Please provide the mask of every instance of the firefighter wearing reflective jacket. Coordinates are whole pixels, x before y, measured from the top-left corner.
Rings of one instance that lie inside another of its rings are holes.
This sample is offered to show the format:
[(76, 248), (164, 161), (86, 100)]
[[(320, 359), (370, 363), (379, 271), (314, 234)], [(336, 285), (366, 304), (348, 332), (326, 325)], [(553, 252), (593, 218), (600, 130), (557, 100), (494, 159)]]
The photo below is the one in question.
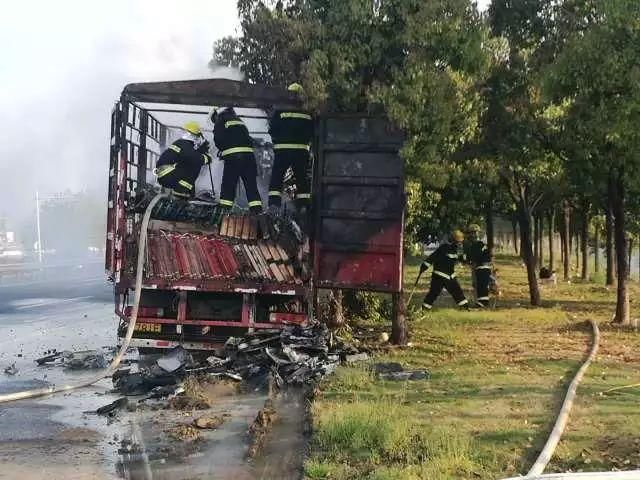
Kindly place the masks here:
[(250, 210), (256, 213), (262, 212), (262, 203), (257, 186), (257, 168), (252, 139), (245, 124), (237, 115), (233, 108), (226, 108), (220, 111), (214, 110), (211, 117), (214, 127), (214, 142), (219, 152), (219, 156), (224, 162), (224, 166), (219, 205), (230, 209), (234, 205), (237, 183), (240, 178), (244, 185)]
[[(281, 203), (284, 176), (289, 167), (293, 171), (296, 187), (295, 200), (299, 207), (304, 207), (308, 205), (311, 196), (308, 169), (310, 157), (310, 145), (313, 135), (313, 117), (307, 112), (296, 110), (275, 110), (270, 119), (269, 132), (272, 139), (275, 157), (269, 189), (269, 206), (279, 207)], [(302, 96), (305, 92), (300, 84), (294, 83), (288, 87), (288, 90)]]
[(196, 180), (200, 173), (201, 167), (211, 162), (211, 157), (209, 153), (209, 143), (204, 139), (200, 126), (197, 122), (187, 122), (184, 126), (185, 133), (182, 137), (171, 144), (160, 156), (156, 165), (155, 173), (159, 184), (172, 190), (174, 195), (185, 198), (191, 197), (195, 194), (194, 185)]
[(440, 245), (422, 264), (420, 268), (420, 274), (424, 273), (428, 269), (433, 266), (430, 288), (424, 299), (422, 306), (425, 309), (431, 310), (434, 303), (444, 288), (449, 292), (459, 307), (468, 309), (468, 302), (465, 297), (460, 285), (456, 277), (455, 268), (455, 264), (463, 259), (461, 248), (464, 237), (463, 233), (456, 229), (452, 234), (450, 242)]
[(465, 257), (467, 262), (471, 264), (475, 282), (476, 296), (476, 302), (479, 307), (485, 307), (489, 306), (490, 296), (489, 297), (492, 271), (492, 263), (491, 254), (486, 244), (480, 239), (481, 235), (481, 228), (476, 224), (471, 224), (468, 229), (469, 242), (465, 246)]

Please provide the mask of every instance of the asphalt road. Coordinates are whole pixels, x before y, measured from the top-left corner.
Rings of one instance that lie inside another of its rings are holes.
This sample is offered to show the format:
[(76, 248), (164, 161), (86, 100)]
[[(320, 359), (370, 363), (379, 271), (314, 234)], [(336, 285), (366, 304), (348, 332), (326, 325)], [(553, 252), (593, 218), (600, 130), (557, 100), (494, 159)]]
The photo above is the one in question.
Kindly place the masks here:
[[(279, 423), (278, 442), (270, 442), (269, 455), (250, 464), (245, 459), (247, 430), (267, 397), (263, 394), (237, 394), (217, 399), (214, 406), (207, 414), (224, 414), (227, 419), (222, 427), (202, 434), (199, 442), (176, 442), (166, 437), (169, 428), (190, 423), (202, 413), (151, 409), (139, 405), (135, 411), (121, 411), (114, 419), (96, 415), (94, 410), (117, 399), (109, 379), (104, 379), (92, 387), (37, 399), (0, 404), (0, 480), (88, 480), (121, 479), (139, 480), (223, 479), (248, 480), (278, 478), (299, 478), (302, 458), (301, 425), (302, 414), (287, 415), (288, 422)], [(95, 376), (95, 370), (69, 371), (58, 365), (37, 366), (35, 360), (48, 350), (90, 350), (116, 346), (116, 321), (114, 316), (111, 288), (100, 271), (84, 271), (72, 277), (0, 286), (0, 394), (25, 390), (52, 384), (64, 385)], [(283, 409), (291, 413), (291, 407), (300, 408), (303, 402), (299, 397), (295, 402), (289, 401)], [(18, 370), (14, 376), (2, 372), (13, 363)], [(285, 453), (291, 458), (284, 463)]]
[[(60, 278), (0, 285), (0, 393), (19, 391), (51, 384), (66, 384), (87, 377), (91, 372), (66, 372), (60, 367), (38, 367), (34, 361), (47, 350), (83, 350), (115, 345), (117, 324), (113, 314), (112, 289), (98, 268)], [(103, 396), (111, 386), (105, 379), (93, 390), (89, 389), (67, 395), (0, 405), (0, 478), (44, 479), (119, 478), (105, 473), (113, 453), (103, 445), (108, 430), (103, 422), (83, 417), (82, 411), (94, 409), (106, 402)], [(14, 363), (19, 372), (13, 376), (3, 373), (4, 369)]]

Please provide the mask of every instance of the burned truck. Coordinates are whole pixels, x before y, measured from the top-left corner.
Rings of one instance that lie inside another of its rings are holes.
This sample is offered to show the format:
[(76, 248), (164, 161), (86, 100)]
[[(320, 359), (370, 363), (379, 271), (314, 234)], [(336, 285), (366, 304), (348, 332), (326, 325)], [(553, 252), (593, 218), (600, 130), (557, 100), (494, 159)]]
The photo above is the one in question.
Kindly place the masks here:
[[(124, 337), (130, 318), (140, 235), (147, 234), (141, 299), (131, 346), (152, 350), (180, 346), (195, 350), (209, 350), (220, 346), (230, 337), (262, 329), (280, 329), (289, 324), (306, 324), (315, 317), (321, 289), (360, 289), (392, 294), (396, 305), (402, 303), (402, 250), (404, 195), (403, 165), (398, 153), (403, 136), (383, 118), (361, 115), (318, 115), (313, 151), (313, 188), (308, 235), (300, 231), (294, 217), (287, 215), (254, 215), (240, 208), (221, 214), (212, 200), (175, 201), (164, 198), (154, 209), (146, 232), (141, 232), (142, 214), (138, 204), (141, 192), (155, 184), (154, 168), (159, 155), (180, 133), (180, 126), (189, 119), (203, 123), (212, 107), (233, 106), (259, 144), (259, 174), (268, 180), (269, 142), (266, 117), (267, 109), (301, 108), (296, 97), (284, 89), (222, 79), (127, 84), (112, 112), (107, 216), (106, 271), (114, 286), (115, 312), (120, 319), (119, 338)], [(198, 184), (210, 190), (216, 176), (204, 171)], [(223, 169), (222, 162), (216, 162), (214, 173)]]

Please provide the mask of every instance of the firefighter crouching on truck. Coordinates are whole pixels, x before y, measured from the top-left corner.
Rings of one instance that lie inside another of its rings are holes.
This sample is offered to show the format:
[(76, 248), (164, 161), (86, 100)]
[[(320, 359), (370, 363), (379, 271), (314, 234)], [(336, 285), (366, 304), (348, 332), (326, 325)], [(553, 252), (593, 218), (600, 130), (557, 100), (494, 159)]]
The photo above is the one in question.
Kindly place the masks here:
[(487, 246), (481, 239), (481, 230), (478, 224), (471, 224), (468, 228), (468, 241), (465, 247), (465, 256), (467, 261), (471, 264), (476, 294), (476, 303), (478, 307), (484, 308), (489, 306), (490, 300), (490, 288), (492, 272), (492, 263), (491, 254)]
[(200, 126), (197, 122), (191, 121), (184, 125), (185, 134), (179, 139), (172, 143), (159, 157), (154, 172), (160, 185), (171, 190), (175, 196), (187, 199), (194, 196), (194, 184), (199, 175), (201, 167), (211, 162), (211, 157), (209, 153), (209, 143), (204, 138)]
[[(287, 110), (275, 110), (271, 116), (269, 124), (269, 133), (272, 139), (275, 158), (269, 188), (269, 209), (279, 209), (281, 204), (284, 176), (290, 166), (293, 172), (296, 186), (295, 203), (300, 213), (308, 207), (311, 198), (310, 183), (308, 171), (310, 156), (310, 145), (313, 135), (313, 119), (310, 113), (299, 110), (291, 109)], [(301, 98), (304, 94), (304, 89), (299, 83), (293, 83), (288, 88), (289, 92), (294, 92)]]
[(239, 179), (243, 181), (250, 211), (256, 213), (262, 213), (262, 203), (257, 186), (257, 168), (252, 139), (245, 124), (237, 115), (234, 109), (229, 107), (221, 110), (214, 110), (211, 116), (211, 120), (214, 125), (214, 142), (219, 152), (219, 156), (224, 162), (224, 168), (223, 172), (219, 205), (230, 210), (234, 204), (237, 184)]
[(433, 266), (430, 288), (423, 301), (422, 307), (427, 310), (431, 310), (434, 303), (444, 288), (449, 292), (458, 306), (468, 310), (469, 306), (459, 283), (456, 277), (455, 268), (455, 263), (463, 260), (463, 253), (461, 249), (464, 238), (464, 234), (459, 230), (455, 230), (451, 236), (450, 241), (439, 246), (420, 266), (420, 275)]

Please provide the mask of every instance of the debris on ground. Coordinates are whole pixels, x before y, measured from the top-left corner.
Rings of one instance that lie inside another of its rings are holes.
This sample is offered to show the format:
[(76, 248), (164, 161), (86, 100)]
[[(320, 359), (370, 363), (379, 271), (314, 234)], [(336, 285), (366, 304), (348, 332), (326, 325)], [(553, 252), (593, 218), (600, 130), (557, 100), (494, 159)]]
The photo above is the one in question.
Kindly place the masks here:
[(19, 371), (15, 365), (15, 361), (14, 363), (4, 369), (4, 373), (7, 375), (13, 376), (17, 374)]
[(219, 427), (225, 420), (225, 416), (222, 415), (218, 416), (209, 416), (205, 415), (195, 419), (193, 424), (196, 428), (203, 429), (215, 429)]
[(162, 399), (167, 398), (171, 399), (185, 392), (184, 386), (180, 385), (168, 385), (164, 386), (160, 386), (153, 388), (145, 399)]
[(383, 362), (374, 364), (372, 369), (381, 379), (395, 381), (418, 380), (427, 380), (430, 378), (430, 374), (426, 369), (405, 370), (403, 366), (396, 362)]
[(349, 355), (346, 356), (345, 361), (347, 363), (356, 363), (365, 361), (369, 359), (369, 355), (365, 352)]
[(163, 370), (168, 373), (176, 372), (179, 369), (193, 364), (193, 359), (190, 353), (182, 347), (178, 346), (172, 350), (166, 355), (157, 360), (157, 365)]
[(167, 435), (171, 438), (178, 441), (183, 441), (190, 442), (198, 440), (200, 437), (200, 431), (195, 427), (191, 425), (179, 425), (170, 428), (166, 431)]
[(252, 390), (265, 390), (271, 386), (282, 388), (289, 385), (301, 385), (316, 381), (335, 370), (341, 361), (354, 362), (369, 360), (369, 355), (345, 344), (331, 334), (324, 324), (315, 324), (309, 326), (289, 325), (281, 330), (274, 329), (248, 333), (242, 337), (231, 337), (215, 355), (196, 361), (192, 355), (181, 347), (177, 347), (159, 358), (148, 362), (141, 361), (136, 365), (124, 367), (113, 374), (112, 379), (116, 391), (124, 395), (147, 395), (142, 401), (149, 399), (169, 399), (169, 407), (180, 410), (205, 409), (210, 408), (216, 397), (236, 392), (240, 383)]
[(101, 407), (96, 410), (97, 415), (115, 415), (119, 410), (128, 406), (128, 400), (126, 397), (122, 397), (107, 405)]
[(269, 431), (272, 424), (276, 418), (276, 413), (271, 399), (267, 399), (262, 409), (258, 413), (255, 419), (251, 425), (248, 432), (249, 438), (249, 447), (247, 453), (247, 458), (254, 458), (262, 447), (266, 436)]
[(184, 382), (183, 386), (184, 392), (172, 398), (171, 398), (169, 403), (170, 407), (176, 410), (204, 410), (212, 407), (212, 401), (210, 397), (206, 395), (203, 383), (198, 379), (194, 377), (187, 377)]
[[(119, 369), (113, 374), (112, 379), (115, 390), (125, 395), (139, 395), (150, 394), (150, 398), (162, 398), (178, 394), (176, 385), (182, 381), (189, 370), (199, 366), (189, 352), (179, 346), (152, 362), (140, 362), (136, 365)], [(164, 389), (159, 387), (169, 387)]]
[(59, 352), (56, 349), (45, 351), (42, 357), (35, 360), (39, 366), (54, 362), (57, 360), (62, 358), (63, 352)]
[(64, 367), (71, 370), (90, 369), (102, 369), (107, 367), (107, 362), (104, 354), (96, 350), (88, 350), (84, 351), (71, 352), (65, 351), (62, 355)]

